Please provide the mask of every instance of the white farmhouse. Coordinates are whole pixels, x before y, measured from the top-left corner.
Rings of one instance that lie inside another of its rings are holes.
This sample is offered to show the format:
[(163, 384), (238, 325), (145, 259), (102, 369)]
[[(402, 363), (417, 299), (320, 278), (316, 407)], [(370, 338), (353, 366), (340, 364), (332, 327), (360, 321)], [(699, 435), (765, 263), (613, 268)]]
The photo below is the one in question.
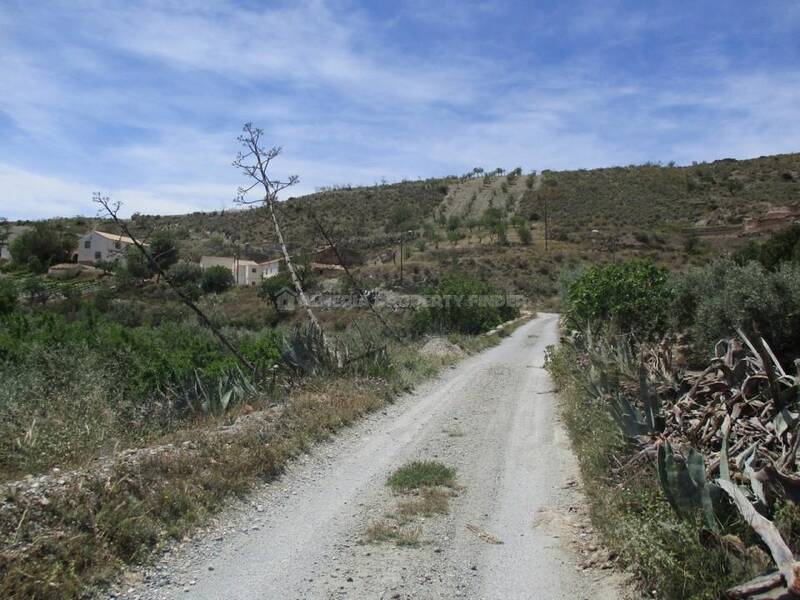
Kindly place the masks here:
[(73, 261), (83, 264), (93, 264), (99, 261), (109, 261), (124, 260), (127, 249), (135, 242), (131, 238), (124, 236), (97, 231), (95, 230), (86, 234), (79, 239), (78, 247), (76, 251), (73, 255)]
[(277, 275), (279, 271), (279, 265), (282, 259), (277, 259), (260, 263), (250, 260), (228, 257), (205, 256), (201, 257), (200, 265), (203, 270), (213, 266), (224, 266), (232, 271), (236, 285), (242, 286), (255, 285), (263, 279)]

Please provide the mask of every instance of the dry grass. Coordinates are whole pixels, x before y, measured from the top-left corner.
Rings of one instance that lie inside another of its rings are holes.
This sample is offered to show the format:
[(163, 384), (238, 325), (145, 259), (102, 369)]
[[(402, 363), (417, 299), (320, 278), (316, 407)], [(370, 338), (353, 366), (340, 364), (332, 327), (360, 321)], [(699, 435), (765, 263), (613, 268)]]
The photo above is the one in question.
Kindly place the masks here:
[(364, 532), (363, 541), (367, 543), (393, 542), (399, 546), (417, 546), (420, 542), (422, 531), (420, 527), (405, 527), (400, 523), (394, 520), (383, 519), (372, 523)]
[(419, 495), (408, 500), (404, 500), (399, 503), (397, 511), (402, 517), (427, 516), (431, 516), (437, 514), (446, 514), (449, 510), (449, 501), (453, 493), (451, 490), (439, 487), (425, 487), (420, 490)]
[(54, 489), (43, 502), (41, 494), (19, 494), (7, 487), (7, 507), (0, 514), (0, 535), (6, 541), (0, 555), (0, 598), (75, 598), (83, 596), (87, 587), (111, 581), (122, 564), (139, 562), (170, 537), (177, 537), (223, 507), (228, 496), (244, 494), (256, 481), (269, 479), (281, 472), (287, 461), (365, 413), (383, 405), (389, 396), (386, 384), (363, 380), (339, 379), (310, 383), (294, 393), (286, 408), (274, 422), (266, 421), (231, 436), (199, 435), (188, 448), (156, 454), (134, 463), (121, 463), (100, 475), (89, 473), (66, 486)]

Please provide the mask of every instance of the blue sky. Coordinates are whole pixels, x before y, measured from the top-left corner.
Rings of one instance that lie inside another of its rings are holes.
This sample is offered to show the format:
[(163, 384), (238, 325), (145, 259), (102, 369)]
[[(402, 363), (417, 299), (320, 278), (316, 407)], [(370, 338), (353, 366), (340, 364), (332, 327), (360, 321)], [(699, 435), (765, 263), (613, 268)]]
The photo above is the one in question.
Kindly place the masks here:
[(294, 196), (331, 184), (363, 184), (465, 172), (475, 166), (534, 169), (586, 168), (653, 161), (680, 162), (800, 151), (800, 3), (796, 1), (590, 2), (347, 1), (129, 2), (69, 0), (60, 2), (0, 1), (0, 215), (15, 219), (95, 213), (90, 194), (97, 189), (125, 202), (126, 212), (174, 213), (230, 207), (241, 177), (230, 165), (237, 150), (236, 137), (246, 120), (264, 128), (268, 142), (285, 148), (275, 167), (276, 175), (299, 174)]

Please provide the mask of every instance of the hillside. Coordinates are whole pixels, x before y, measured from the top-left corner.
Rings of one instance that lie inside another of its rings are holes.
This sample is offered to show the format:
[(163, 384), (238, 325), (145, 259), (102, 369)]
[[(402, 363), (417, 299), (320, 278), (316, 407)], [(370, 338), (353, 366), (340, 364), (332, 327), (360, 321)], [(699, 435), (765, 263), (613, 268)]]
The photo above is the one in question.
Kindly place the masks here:
[[(399, 282), (399, 231), (406, 231), (404, 286), (419, 290), (449, 269), (467, 271), (537, 300), (555, 297), (557, 276), (564, 264), (618, 258), (644, 257), (674, 268), (702, 261), (707, 255), (734, 250), (760, 231), (744, 232), (745, 221), (764, 216), (771, 208), (786, 207), (792, 211), (800, 208), (800, 153), (741, 160), (728, 159), (682, 167), (651, 165), (534, 173), (502, 172), (373, 186), (333, 189), (281, 202), (280, 215), (288, 242), (296, 252), (323, 244), (312, 218), (319, 218), (334, 238), (357, 252), (363, 260), (362, 276), (373, 284), (396, 286)], [(256, 259), (275, 257), (279, 252), (270, 220), (262, 208), (230, 210), (172, 216), (134, 215), (131, 225), (135, 233), (145, 238), (158, 228), (174, 231), (184, 257), (196, 260), (202, 255), (235, 255)], [(96, 219), (58, 219), (61, 227), (79, 234), (93, 227), (114, 231), (113, 225)], [(549, 225), (549, 253), (544, 252), (545, 202)], [(520, 231), (527, 228), (532, 240), (524, 245)], [(488, 208), (494, 209), (492, 219), (486, 218)]]
[[(700, 236), (724, 233), (735, 238), (746, 219), (761, 217), (772, 207), (800, 208), (800, 153), (743, 160), (729, 159), (683, 167), (648, 165), (567, 171), (547, 171), (537, 174), (491, 174), (475, 178), (453, 178), (334, 190), (287, 200), (282, 206), (282, 216), (288, 235), (297, 245), (308, 246), (321, 242), (310, 216), (312, 210), (339, 238), (366, 247), (378, 248), (397, 238), (386, 233), (421, 228), (426, 221), (446, 237), (446, 219), (457, 216), (465, 230), (469, 220), (480, 220), (487, 208), (495, 207), (508, 217), (515, 215), (536, 224), (543, 219), (545, 200), (553, 238), (578, 242), (588, 240), (592, 229), (624, 236), (660, 235), (670, 237), (694, 230)], [(160, 218), (161, 224), (183, 230), (192, 239), (209, 241), (220, 235), (227, 244), (262, 245), (268, 251), (273, 244), (271, 226), (257, 211), (229, 211)], [(153, 227), (152, 218), (142, 216), (140, 225)]]

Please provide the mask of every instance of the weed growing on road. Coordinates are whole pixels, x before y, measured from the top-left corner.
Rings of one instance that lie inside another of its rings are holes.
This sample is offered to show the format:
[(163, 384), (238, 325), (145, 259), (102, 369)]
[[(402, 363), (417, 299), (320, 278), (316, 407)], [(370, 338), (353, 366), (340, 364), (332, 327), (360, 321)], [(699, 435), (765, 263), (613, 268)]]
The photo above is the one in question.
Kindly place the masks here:
[(428, 486), (439, 486), (454, 487), (456, 470), (436, 461), (413, 461), (397, 469), (388, 479), (387, 485), (397, 492), (406, 492)]
[(431, 516), (435, 514), (446, 514), (449, 510), (449, 500), (453, 492), (449, 489), (438, 487), (423, 487), (417, 496), (408, 500), (401, 501), (397, 510), (398, 514), (403, 517), (413, 517), (418, 515), (425, 516)]
[(399, 546), (415, 546), (419, 544), (422, 531), (420, 527), (407, 528), (403, 528), (400, 523), (388, 520), (380, 520), (371, 524), (364, 533), (364, 543), (376, 543), (389, 541), (395, 543)]

